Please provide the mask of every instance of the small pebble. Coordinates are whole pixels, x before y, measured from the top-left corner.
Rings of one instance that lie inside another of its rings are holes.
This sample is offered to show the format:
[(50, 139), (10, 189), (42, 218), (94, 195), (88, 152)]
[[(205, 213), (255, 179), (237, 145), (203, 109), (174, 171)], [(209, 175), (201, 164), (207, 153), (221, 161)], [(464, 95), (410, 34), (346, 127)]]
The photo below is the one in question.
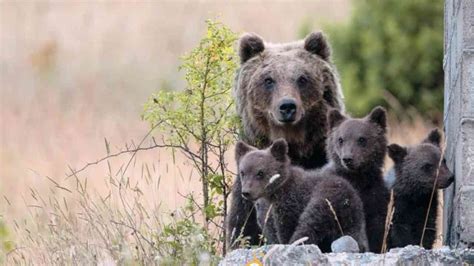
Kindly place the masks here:
[(352, 237), (348, 236), (343, 236), (332, 242), (331, 247), (332, 252), (335, 253), (340, 253), (344, 252), (349, 253), (357, 253), (359, 252), (359, 248), (358, 244)]

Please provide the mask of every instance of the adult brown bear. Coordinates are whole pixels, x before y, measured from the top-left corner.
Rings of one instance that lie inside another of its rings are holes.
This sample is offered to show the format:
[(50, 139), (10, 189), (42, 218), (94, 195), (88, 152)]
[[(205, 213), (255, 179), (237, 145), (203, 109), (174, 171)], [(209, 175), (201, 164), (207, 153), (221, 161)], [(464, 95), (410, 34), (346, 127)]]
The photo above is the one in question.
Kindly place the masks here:
[[(330, 108), (344, 109), (343, 98), (336, 69), (330, 59), (330, 46), (321, 32), (316, 32), (308, 35), (304, 40), (290, 43), (274, 44), (264, 42), (262, 38), (254, 34), (246, 34), (241, 37), (239, 45), (239, 54), (241, 61), (241, 66), (236, 76), (234, 87), (238, 115), (241, 117), (243, 126), (242, 140), (260, 149), (269, 146), (274, 139), (283, 138), (289, 143), (289, 155), (293, 164), (301, 166), (308, 169), (320, 167), (327, 162), (325, 149), (325, 142), (327, 133), (326, 120), (326, 113)], [(233, 186), (231, 207), (227, 220), (227, 239), (229, 248), (235, 248), (237, 237), (250, 237), (250, 244), (258, 244), (261, 230), (258, 224), (254, 203), (243, 198), (241, 194), (241, 184), (237, 175)], [(269, 206), (264, 202), (260, 205), (264, 210)]]

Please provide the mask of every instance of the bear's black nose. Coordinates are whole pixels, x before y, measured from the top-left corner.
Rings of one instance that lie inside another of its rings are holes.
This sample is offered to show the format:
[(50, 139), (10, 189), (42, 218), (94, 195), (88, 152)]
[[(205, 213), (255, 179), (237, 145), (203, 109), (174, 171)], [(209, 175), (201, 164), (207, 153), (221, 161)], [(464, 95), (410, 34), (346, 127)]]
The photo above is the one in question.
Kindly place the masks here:
[(246, 192), (242, 192), (242, 197), (246, 199), (249, 199), (250, 197), (250, 193)]
[(343, 161), (345, 165), (349, 167), (353, 166), (353, 159), (351, 158), (343, 158)]
[(453, 182), (455, 178), (454, 174), (453, 174), (449, 177), (448, 182), (451, 183)]
[(295, 101), (291, 99), (285, 99), (281, 101), (279, 108), (280, 113), (281, 117), (280, 121), (285, 122), (290, 122), (295, 120), (296, 111), (297, 107)]

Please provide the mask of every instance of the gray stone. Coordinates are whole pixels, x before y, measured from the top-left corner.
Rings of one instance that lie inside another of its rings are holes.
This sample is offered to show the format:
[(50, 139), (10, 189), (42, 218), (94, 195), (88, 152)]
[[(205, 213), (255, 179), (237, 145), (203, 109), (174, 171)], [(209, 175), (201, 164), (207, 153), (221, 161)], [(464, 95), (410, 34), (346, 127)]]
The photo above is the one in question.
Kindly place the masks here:
[(464, 244), (468, 246), (474, 244), (474, 209), (472, 206), (474, 203), (474, 186), (464, 186), (459, 192), (460, 197), (459, 200), (459, 210), (460, 214), (459, 223), (459, 227), (457, 228), (460, 239), (461, 244)]
[(359, 246), (356, 240), (350, 236), (343, 236), (332, 242), (331, 247), (331, 251), (335, 253), (344, 253), (342, 252), (351, 253), (356, 253), (360, 252)]
[(301, 265), (301, 266), (310, 264), (315, 265), (328, 264), (328, 260), (316, 245), (293, 246), (291, 245), (268, 245), (270, 246), (265, 246), (255, 249), (237, 249), (228, 254), (218, 265), (246, 265), (250, 262), (257, 260), (267, 265)]
[(447, 247), (431, 250), (427, 250), (418, 246), (409, 246), (402, 248), (395, 248), (384, 254), (364, 253), (331, 253), (323, 254), (316, 245), (290, 246), (292, 245), (273, 245), (261, 247), (256, 249), (238, 249), (228, 254), (218, 265), (246, 265), (250, 262), (256, 259), (264, 265), (468, 265), (474, 263), (474, 249), (455, 250), (451, 250)]
[(474, 0), (445, 0), (445, 47), (443, 63), (445, 77), (444, 124), (445, 128), (446, 144), (445, 156), (449, 167), (455, 174), (455, 184), (445, 191), (444, 208), (444, 242), (454, 248), (472, 248), (474, 244), (474, 112)]

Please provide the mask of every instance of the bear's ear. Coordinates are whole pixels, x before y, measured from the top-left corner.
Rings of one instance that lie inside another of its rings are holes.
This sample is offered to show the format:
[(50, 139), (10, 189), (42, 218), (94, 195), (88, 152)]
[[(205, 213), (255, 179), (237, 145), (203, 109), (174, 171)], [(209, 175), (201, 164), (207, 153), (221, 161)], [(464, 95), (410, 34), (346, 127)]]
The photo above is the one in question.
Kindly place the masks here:
[(438, 147), (440, 147), (441, 139), (441, 134), (437, 128), (433, 129), (432, 129), (428, 135), (422, 142), (423, 143), (430, 143)]
[(341, 124), (347, 118), (337, 109), (332, 109), (328, 112), (327, 117), (329, 128), (330, 129), (332, 129), (337, 126)]
[(244, 63), (251, 58), (265, 50), (264, 42), (263, 39), (259, 36), (253, 33), (246, 33), (240, 38), (239, 45), (239, 54), (241, 61), (242, 65)]
[(403, 160), (407, 154), (407, 149), (397, 144), (392, 144), (387, 147), (389, 156), (395, 163), (399, 163), (403, 161)]
[(274, 158), (279, 161), (283, 162), (286, 160), (288, 151), (288, 145), (285, 139), (281, 138), (274, 141), (270, 148), (270, 151)]
[(239, 160), (246, 154), (251, 151), (257, 149), (249, 145), (242, 141), (238, 141), (235, 148), (235, 156), (237, 163), (241, 161)]
[(314, 32), (306, 36), (304, 43), (304, 49), (314, 54), (318, 55), (324, 60), (328, 61), (331, 53), (331, 50), (329, 45), (325, 37), (322, 32)]
[(368, 120), (373, 123), (378, 124), (383, 130), (385, 133), (387, 125), (386, 120), (386, 112), (384, 108), (380, 106), (377, 106), (372, 110), (368, 116)]

